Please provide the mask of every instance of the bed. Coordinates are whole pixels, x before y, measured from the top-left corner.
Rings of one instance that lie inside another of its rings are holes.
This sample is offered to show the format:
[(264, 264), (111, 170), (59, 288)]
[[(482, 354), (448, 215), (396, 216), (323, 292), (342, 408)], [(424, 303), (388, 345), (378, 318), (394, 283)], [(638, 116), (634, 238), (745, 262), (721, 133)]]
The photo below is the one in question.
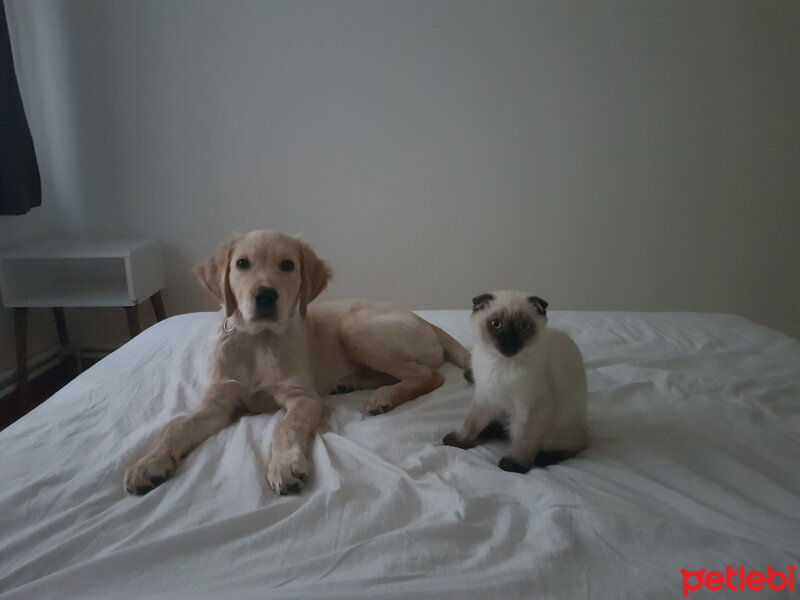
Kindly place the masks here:
[[(306, 489), (297, 496), (276, 496), (267, 484), (265, 455), (280, 414), (245, 417), (197, 447), (171, 480), (144, 497), (128, 496), (121, 485), (125, 469), (153, 446), (168, 420), (197, 406), (203, 387), (203, 339), (216, 314), (196, 313), (173, 317), (153, 326), (79, 376), (41, 406), (0, 433), (0, 598), (206, 599), (503, 598), (677, 598), (686, 590), (682, 570), (783, 570), (800, 561), (800, 342), (741, 317), (721, 314), (551, 312), (550, 325), (569, 331), (583, 352), (588, 372), (591, 446), (576, 459), (523, 475), (505, 473), (496, 466), (506, 445), (500, 440), (466, 451), (441, 445), (442, 436), (460, 425), (467, 411), (471, 388), (454, 365), (445, 365), (446, 382), (441, 389), (379, 417), (362, 416), (366, 391), (330, 396), (327, 429), (317, 437), (310, 452), (315, 468)], [(473, 343), (467, 310), (418, 312), (469, 346)], [(688, 597), (795, 597), (796, 591), (719, 592), (695, 584)]]

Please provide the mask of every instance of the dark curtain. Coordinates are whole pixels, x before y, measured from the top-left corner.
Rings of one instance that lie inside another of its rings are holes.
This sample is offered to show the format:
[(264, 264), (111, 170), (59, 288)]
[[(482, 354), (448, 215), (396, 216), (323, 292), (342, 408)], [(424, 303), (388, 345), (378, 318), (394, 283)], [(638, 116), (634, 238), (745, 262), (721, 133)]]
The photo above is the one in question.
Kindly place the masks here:
[(0, 0), (0, 215), (20, 215), (41, 204), (41, 188), (40, 177), (32, 140), (24, 111), (14, 67), (4, 2)]

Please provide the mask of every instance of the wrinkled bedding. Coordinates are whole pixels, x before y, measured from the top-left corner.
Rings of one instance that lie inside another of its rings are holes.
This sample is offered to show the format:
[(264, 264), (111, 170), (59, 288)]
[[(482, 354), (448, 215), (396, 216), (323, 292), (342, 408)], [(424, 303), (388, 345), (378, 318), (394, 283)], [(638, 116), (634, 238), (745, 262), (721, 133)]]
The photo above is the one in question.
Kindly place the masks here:
[[(453, 364), (443, 367), (447, 380), (443, 388), (381, 416), (365, 417), (361, 412), (367, 392), (330, 396), (327, 430), (316, 437), (310, 452), (315, 469), (305, 490), (297, 496), (277, 496), (266, 482), (266, 458), (272, 433), (282, 414), (247, 416), (198, 446), (168, 482), (142, 498), (126, 495), (122, 485), (124, 469), (153, 447), (168, 420), (197, 406), (204, 387), (205, 341), (215, 313), (197, 313), (174, 317), (155, 325), (88, 370), (27, 416), (0, 433), (0, 598), (208, 599), (499, 598), (683, 598), (681, 570), (785, 567), (800, 560), (800, 342), (737, 316), (716, 314), (552, 312), (549, 325), (569, 331), (582, 350), (588, 372), (591, 446), (574, 460), (519, 476), (497, 468), (506, 444), (497, 440), (467, 451), (441, 445), (442, 436), (462, 424), (472, 391)], [(419, 312), (470, 347), (473, 341), (467, 310)], [(711, 592), (703, 588), (688, 597), (788, 597), (799, 592)]]

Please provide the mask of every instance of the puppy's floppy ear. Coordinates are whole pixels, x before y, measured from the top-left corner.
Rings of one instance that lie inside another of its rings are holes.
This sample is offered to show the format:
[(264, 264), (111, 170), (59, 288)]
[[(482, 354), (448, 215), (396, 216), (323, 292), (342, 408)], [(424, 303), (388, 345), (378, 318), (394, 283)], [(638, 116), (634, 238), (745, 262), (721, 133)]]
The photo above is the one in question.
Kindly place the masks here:
[(492, 294), (488, 293), (484, 293), (474, 297), (472, 300), (473, 306), (473, 312), (481, 310), (487, 307), (496, 297)]
[(549, 304), (544, 300), (536, 296), (529, 296), (527, 299), (536, 309), (539, 315), (546, 316), (546, 310)]
[(229, 283), (231, 255), (237, 239), (234, 239), (222, 245), (213, 256), (209, 258), (205, 264), (193, 267), (192, 271), (203, 286), (224, 306), (227, 318), (231, 316), (238, 307), (236, 300)]
[(332, 277), (332, 272), (328, 264), (320, 259), (308, 244), (298, 241), (301, 254), (301, 285), (299, 297), (299, 306), (301, 318), (305, 318), (307, 313), (307, 305), (323, 291)]

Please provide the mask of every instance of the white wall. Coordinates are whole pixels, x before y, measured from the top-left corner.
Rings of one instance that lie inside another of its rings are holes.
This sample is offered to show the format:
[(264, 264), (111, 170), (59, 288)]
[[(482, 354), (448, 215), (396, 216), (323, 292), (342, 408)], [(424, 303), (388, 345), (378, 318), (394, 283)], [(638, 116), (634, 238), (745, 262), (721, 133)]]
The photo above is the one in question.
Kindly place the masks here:
[[(40, 208), (24, 216), (14, 218), (0, 217), (0, 239), (4, 245), (18, 244), (50, 235), (53, 230), (52, 224), (47, 221), (47, 214)], [(28, 351), (29, 357), (35, 357), (51, 349), (58, 341), (52, 314), (45, 310), (35, 309), (29, 311)], [(0, 307), (0, 376), (16, 365), (14, 313), (13, 309)]]
[[(46, 6), (41, 3), (26, 5), (12, 2), (5, 5), (11, 36), (17, 74), (41, 172), (43, 204), (23, 216), (0, 216), (0, 248), (7, 247), (61, 234), (74, 216), (80, 213), (80, 205), (72, 203), (79, 194), (74, 165), (73, 145), (70, 133), (74, 126), (74, 117), (70, 106), (63, 102), (68, 84), (65, 70), (69, 45), (65, 43), (63, 30), (57, 19), (57, 5)], [(51, 310), (31, 308), (28, 319), (28, 354), (32, 359), (59, 344)], [(14, 310), (0, 306), (0, 376), (16, 365), (14, 323)]]
[[(800, 68), (800, 4), (792, 1), (679, 3), (662, 1), (551, 2), (415, 1), (259, 2), (133, 1), (56, 3), (14, 0), (7, 3), (22, 15), (15, 24), (31, 33), (58, 23), (63, 47), (39, 55), (39, 72), (63, 62), (61, 73), (30, 84), (25, 100), (35, 105), (57, 96), (73, 119), (56, 124), (74, 143), (53, 167), (73, 166), (75, 175), (66, 181), (67, 195), (81, 200), (63, 226), (74, 233), (152, 235), (165, 243), (169, 287), (165, 299), (169, 313), (211, 308), (187, 270), (235, 230), (266, 228), (302, 233), (338, 273), (325, 298), (356, 296), (393, 299), (410, 308), (468, 307), (473, 294), (502, 286), (526, 289), (548, 299), (554, 309), (735, 311), (800, 337), (800, 284), (796, 235), (800, 221)], [(15, 50), (26, 54), (37, 44), (19, 34)], [(81, 334), (88, 338), (109, 335), (92, 331), (93, 318), (85, 318)]]

